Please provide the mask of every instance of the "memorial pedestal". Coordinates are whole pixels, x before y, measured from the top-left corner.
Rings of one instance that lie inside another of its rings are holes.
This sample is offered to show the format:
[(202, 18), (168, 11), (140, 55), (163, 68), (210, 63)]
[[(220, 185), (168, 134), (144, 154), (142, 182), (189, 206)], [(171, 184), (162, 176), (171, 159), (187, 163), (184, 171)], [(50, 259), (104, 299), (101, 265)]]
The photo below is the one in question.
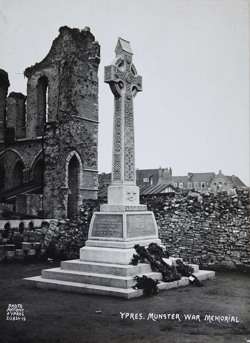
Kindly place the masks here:
[(159, 244), (158, 233), (157, 227), (153, 213), (148, 211), (134, 212), (95, 212), (91, 220), (88, 238), (86, 246), (80, 249), (80, 260), (85, 261), (103, 262), (107, 263), (130, 264), (134, 253), (135, 255), (134, 245), (138, 244), (143, 246), (148, 245), (153, 242)]

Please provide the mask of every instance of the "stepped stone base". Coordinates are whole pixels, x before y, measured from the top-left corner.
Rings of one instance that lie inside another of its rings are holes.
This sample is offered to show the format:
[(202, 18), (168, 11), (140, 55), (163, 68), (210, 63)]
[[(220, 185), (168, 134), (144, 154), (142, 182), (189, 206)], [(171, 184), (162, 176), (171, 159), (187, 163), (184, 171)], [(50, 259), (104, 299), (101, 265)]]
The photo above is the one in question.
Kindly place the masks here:
[[(136, 283), (133, 278), (137, 275), (140, 276), (145, 275), (154, 279), (162, 280), (162, 276), (161, 273), (151, 271), (151, 265), (147, 263), (140, 263), (136, 266), (130, 265), (95, 262), (88, 262), (80, 260), (70, 260), (61, 262), (61, 267), (42, 270), (42, 275), (23, 279), (25, 285), (46, 289), (54, 289), (64, 291), (81, 293), (86, 294), (107, 295), (129, 299), (142, 296), (143, 294), (143, 290), (133, 289)], [(158, 286), (159, 290), (164, 290), (188, 285), (189, 281), (187, 277), (182, 277), (181, 280), (165, 283), (167, 282), (160, 282)], [(192, 265), (195, 271), (194, 274), (198, 277), (200, 281), (215, 277), (215, 272), (211, 271), (199, 271), (199, 267), (196, 265)]]

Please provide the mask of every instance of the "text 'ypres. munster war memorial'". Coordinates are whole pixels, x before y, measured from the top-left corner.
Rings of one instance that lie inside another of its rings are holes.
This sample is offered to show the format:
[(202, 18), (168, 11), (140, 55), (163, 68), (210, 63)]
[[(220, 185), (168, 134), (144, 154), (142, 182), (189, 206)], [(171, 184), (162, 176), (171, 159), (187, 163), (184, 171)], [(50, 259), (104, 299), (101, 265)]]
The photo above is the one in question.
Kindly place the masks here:
[[(146, 200), (140, 196), (135, 165), (135, 141), (133, 101), (138, 92), (142, 91), (142, 79), (132, 61), (133, 53), (129, 42), (122, 38), (118, 38), (113, 62), (105, 67), (104, 80), (110, 87), (114, 98), (113, 142), (111, 179), (105, 199), (98, 198), (98, 71), (100, 60), (100, 47), (88, 27), (82, 30), (60, 27), (60, 34), (54, 41), (50, 51), (45, 59), (24, 71), (27, 80), (27, 97), (20, 93), (11, 93), (7, 98), (9, 83), (6, 71), (0, 70), (0, 193), (1, 215), (8, 213), (22, 221), (17, 232), (11, 227), (18, 224), (13, 219), (5, 223), (5, 236), (1, 233), (3, 220), (0, 220), (0, 234), (7, 246), (0, 245), (0, 257), (12, 258), (16, 253), (21, 259), (32, 256), (60, 257), (61, 267), (43, 270), (41, 275), (24, 279), (26, 285), (84, 293), (118, 296), (129, 299), (146, 294), (154, 294), (161, 290), (192, 284), (201, 285), (202, 280), (215, 277), (215, 271), (199, 270), (199, 264), (208, 268), (215, 265), (240, 266), (248, 263), (247, 232), (249, 221), (246, 215), (247, 190), (235, 190), (231, 194), (207, 194), (208, 184), (200, 191), (196, 188), (183, 193), (170, 184), (160, 184), (160, 189), (169, 194), (159, 194)], [(40, 230), (35, 230), (34, 224), (27, 228), (27, 224), (33, 217), (33, 222), (40, 223)], [(95, 203), (91, 209), (87, 202)], [(219, 181), (225, 182), (221, 173)], [(77, 251), (76, 255), (72, 254), (74, 247)]]

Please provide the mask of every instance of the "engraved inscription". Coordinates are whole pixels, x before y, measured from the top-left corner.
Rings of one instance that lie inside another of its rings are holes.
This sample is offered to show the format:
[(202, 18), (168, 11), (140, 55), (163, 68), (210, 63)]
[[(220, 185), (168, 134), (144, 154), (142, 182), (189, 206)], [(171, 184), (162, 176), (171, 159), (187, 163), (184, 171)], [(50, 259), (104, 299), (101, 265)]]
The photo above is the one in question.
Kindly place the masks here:
[(155, 227), (153, 217), (151, 214), (147, 214), (143, 215), (144, 214), (138, 214), (134, 215), (127, 215), (127, 236), (128, 238), (139, 237), (148, 236), (152, 236), (156, 235)]
[(112, 238), (110, 237), (119, 238), (123, 238), (123, 224), (122, 215), (110, 214), (99, 214), (101, 215), (96, 215), (93, 225), (92, 233), (91, 236), (94, 237), (107, 237)]
[(147, 211), (147, 206), (145, 205), (140, 205), (136, 206), (125, 206), (125, 211)]

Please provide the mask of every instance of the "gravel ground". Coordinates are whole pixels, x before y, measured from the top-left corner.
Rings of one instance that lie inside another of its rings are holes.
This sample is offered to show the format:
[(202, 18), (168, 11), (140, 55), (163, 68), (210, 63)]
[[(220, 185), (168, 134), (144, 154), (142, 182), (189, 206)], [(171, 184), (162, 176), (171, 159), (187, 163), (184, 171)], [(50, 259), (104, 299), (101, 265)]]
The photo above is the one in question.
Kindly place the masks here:
[[(34, 343), (38, 342), (63, 343), (141, 342), (172, 343), (233, 343), (250, 342), (250, 275), (228, 272), (216, 272), (216, 279), (204, 281), (204, 287), (198, 287), (190, 286), (161, 292), (155, 296), (128, 300), (103, 296), (72, 294), (59, 291), (28, 288), (22, 285), (22, 278), (40, 274), (41, 269), (58, 266), (55, 264), (40, 264), (27, 265), (17, 264), (1, 264), (0, 325), (0, 343)], [(20, 305), (24, 311), (22, 320), (7, 320), (7, 310), (9, 306), (15, 304)], [(187, 315), (192, 315), (188, 320)]]

